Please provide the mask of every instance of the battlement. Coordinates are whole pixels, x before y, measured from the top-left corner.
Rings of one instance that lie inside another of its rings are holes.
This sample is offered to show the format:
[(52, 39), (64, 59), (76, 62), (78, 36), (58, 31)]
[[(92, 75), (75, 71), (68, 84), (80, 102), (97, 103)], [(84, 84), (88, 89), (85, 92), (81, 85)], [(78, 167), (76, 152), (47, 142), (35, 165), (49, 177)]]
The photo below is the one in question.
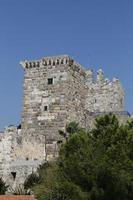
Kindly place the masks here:
[(57, 56), (53, 56), (43, 57), (42, 59), (36, 60), (29, 60), (21, 61), (20, 64), (23, 68), (24, 70), (28, 69), (37, 68), (44, 68), (49, 67), (53, 66), (51, 67), (66, 66), (71, 67), (71, 70), (76, 71), (83, 75), (85, 77), (86, 75), (84, 67), (80, 64), (78, 63), (72, 58), (67, 55), (61, 55)]
[(32, 68), (36, 67), (45, 66), (49, 66), (64, 65), (73, 65), (73, 64), (82, 68), (82, 66), (76, 62), (71, 58), (67, 55), (60, 55), (58, 56), (44, 57), (41, 59), (37, 60), (33, 60), (27, 61), (28, 60), (22, 61), (20, 63), (24, 69)]
[(118, 78), (113, 77), (113, 79), (111, 80), (107, 79), (109, 78), (104, 77), (104, 73), (102, 69), (100, 68), (97, 72), (96, 74), (96, 78), (94, 78), (94, 73), (92, 69), (89, 69), (85, 70), (86, 76), (89, 80), (90, 78), (95, 85), (96, 83), (99, 84), (104, 84), (102, 83), (106, 84), (111, 83), (109, 84), (113, 83), (120, 84), (120, 82)]

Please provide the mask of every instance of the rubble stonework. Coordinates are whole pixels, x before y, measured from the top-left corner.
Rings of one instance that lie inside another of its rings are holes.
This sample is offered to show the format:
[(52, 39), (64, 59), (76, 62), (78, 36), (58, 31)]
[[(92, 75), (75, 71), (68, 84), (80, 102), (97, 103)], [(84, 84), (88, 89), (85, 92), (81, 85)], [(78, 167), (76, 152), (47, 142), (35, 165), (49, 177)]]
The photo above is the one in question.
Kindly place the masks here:
[(67, 122), (76, 121), (86, 128), (92, 128), (94, 125), (94, 118), (105, 113), (112, 113), (116, 114), (121, 122), (126, 122), (129, 117), (128, 114), (124, 110), (124, 92), (119, 80), (114, 78), (112, 81), (104, 78), (104, 75), (101, 69), (97, 72), (96, 80), (92, 70), (87, 70), (67, 55), (62, 56), (46, 57), (39, 60), (20, 62), (24, 70), (24, 82), (23, 107), (21, 125), (21, 130), (13, 126), (7, 128), (1, 137), (0, 148), (0, 160), (1, 164), (0, 173), (6, 182), (16, 188), (16, 183), (23, 183), (25, 179), (31, 172), (36, 170), (40, 163), (57, 157), (57, 142), (60, 138), (58, 131), (60, 130), (64, 130)]

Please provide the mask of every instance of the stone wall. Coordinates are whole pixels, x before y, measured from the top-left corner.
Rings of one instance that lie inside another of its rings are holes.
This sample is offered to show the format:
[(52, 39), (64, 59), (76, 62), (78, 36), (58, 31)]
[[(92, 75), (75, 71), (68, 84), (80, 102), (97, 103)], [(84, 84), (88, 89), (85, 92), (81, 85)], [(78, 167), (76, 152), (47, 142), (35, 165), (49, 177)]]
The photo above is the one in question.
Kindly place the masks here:
[(84, 122), (84, 116), (85, 100), (87, 92), (87, 87), (85, 83), (86, 79), (86, 75), (85, 72), (80, 65), (73, 60), (67, 56), (60, 56), (56, 57), (48, 57), (38, 61), (26, 61), (21, 63), (23, 67), (25, 72), (24, 79), (24, 103), (22, 117), (22, 133), (27, 139), (32, 140), (32, 139), (39, 143), (45, 143), (46, 147), (46, 154), (49, 159), (54, 156), (56, 156), (57, 148), (56, 143), (59, 139), (58, 129), (64, 130), (66, 123), (69, 121), (75, 120), (80, 122)]
[[(14, 189), (19, 186), (23, 184), (25, 180), (31, 173), (36, 171), (39, 165), (45, 161), (45, 148), (42, 144), (38, 145), (37, 146), (36, 141), (32, 142), (30, 141), (26, 142), (26, 139), (21, 137), (21, 129), (16, 129), (18, 128), (14, 126), (10, 126), (6, 128), (4, 132), (1, 136), (0, 145), (0, 175), (9, 187), (9, 191)], [(33, 160), (33, 156), (34, 154), (34, 158)]]
[(104, 78), (102, 70), (100, 69), (97, 73), (97, 79), (92, 81), (91, 83), (88, 83), (89, 92), (86, 100), (86, 109), (91, 112), (109, 112), (120, 111), (124, 111), (124, 91), (119, 80), (115, 78), (111, 81), (107, 79)]
[(128, 122), (126, 121), (132, 121), (133, 119), (128, 112), (124, 111), (104, 112), (90, 112), (86, 111), (86, 118), (85, 123), (86, 121), (86, 126), (84, 126), (88, 129), (96, 128), (95, 127), (95, 121), (96, 123), (95, 119), (105, 115), (109, 115), (112, 114), (116, 116), (119, 121), (119, 124), (124, 124)]

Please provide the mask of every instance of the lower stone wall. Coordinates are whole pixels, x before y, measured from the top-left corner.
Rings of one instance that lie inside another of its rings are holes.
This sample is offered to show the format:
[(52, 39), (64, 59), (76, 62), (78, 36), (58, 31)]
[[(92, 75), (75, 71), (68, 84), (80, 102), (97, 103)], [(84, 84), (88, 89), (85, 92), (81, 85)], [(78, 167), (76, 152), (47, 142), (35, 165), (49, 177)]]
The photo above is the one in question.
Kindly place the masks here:
[(24, 182), (29, 175), (37, 171), (37, 169), (41, 163), (40, 161), (31, 160), (25, 161), (27, 160), (17, 160), (12, 162), (11, 162), (9, 166), (9, 170), (7, 176), (6, 183), (12, 187), (9, 188), (9, 192), (10, 190), (12, 191), (13, 189), (21, 187), (24, 183)]
[(95, 119), (101, 117), (99, 116), (103, 116), (107, 114), (111, 114), (116, 116), (119, 121), (120, 124), (124, 124), (128, 121), (129, 121), (133, 120), (133, 119), (128, 112), (124, 111), (125, 112), (115, 112), (109, 113), (111, 112), (105, 112), (91, 113), (87, 111), (86, 114), (86, 121), (85, 125), (86, 123), (85, 127), (88, 129), (96, 128), (95, 127)]
[(26, 138), (22, 138), (21, 134), (21, 130), (14, 126), (10, 126), (6, 128), (0, 139), (0, 176), (6, 183), (6, 184), (10, 186), (9, 191), (14, 189), (20, 185), (22, 185), (27, 177), (33, 172), (35, 172), (41, 163), (45, 161), (46, 157), (45, 148), (45, 143), (37, 143), (37, 141), (32, 138), (31, 140), (27, 140)]

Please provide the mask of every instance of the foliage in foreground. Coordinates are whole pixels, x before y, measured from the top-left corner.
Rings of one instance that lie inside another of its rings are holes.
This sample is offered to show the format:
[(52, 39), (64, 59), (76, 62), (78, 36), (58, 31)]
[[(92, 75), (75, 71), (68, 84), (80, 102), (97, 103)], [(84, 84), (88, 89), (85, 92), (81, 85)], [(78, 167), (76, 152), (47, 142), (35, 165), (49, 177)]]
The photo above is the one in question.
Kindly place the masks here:
[(5, 182), (4, 182), (2, 178), (0, 178), (0, 195), (5, 194), (8, 188), (8, 187)]
[(46, 167), (42, 167), (41, 171), (42, 179), (40, 183), (34, 185), (32, 189), (33, 189), (39, 200), (108, 200), (133, 200), (133, 123), (129, 122), (125, 125), (119, 125), (118, 121), (115, 116), (107, 115), (96, 119), (96, 128), (88, 132), (83, 129), (79, 128), (76, 123), (73, 123), (74, 128), (70, 126), (71, 128), (67, 124), (67, 130), (64, 134), (65, 138), (67, 138), (63, 144), (60, 147), (59, 157), (57, 162), (51, 163)]

